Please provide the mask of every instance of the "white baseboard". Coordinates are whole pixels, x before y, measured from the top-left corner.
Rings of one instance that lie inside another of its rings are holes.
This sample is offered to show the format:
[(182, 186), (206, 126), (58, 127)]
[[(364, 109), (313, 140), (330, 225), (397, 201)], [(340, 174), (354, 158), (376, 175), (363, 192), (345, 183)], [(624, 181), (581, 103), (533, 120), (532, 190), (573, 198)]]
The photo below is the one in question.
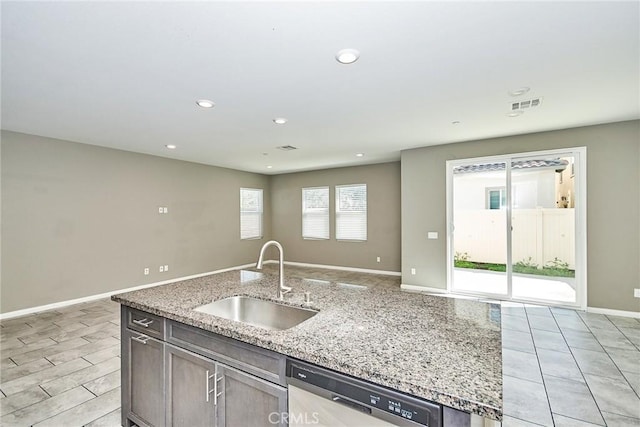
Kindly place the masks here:
[(284, 264), (294, 266), (316, 268), (337, 270), (375, 274), (394, 276), (401, 276), (401, 272), (390, 271), (359, 268), (339, 266), (326, 265), (295, 262), (285, 261)]
[(592, 307), (587, 307), (587, 313), (601, 314), (617, 316), (625, 317), (638, 318), (640, 319), (640, 312), (628, 311), (619, 310), (602, 308)]
[[(254, 263), (242, 265), (208, 272), (161, 281), (112, 291), (80, 298), (53, 303), (5, 313), (0, 313), (0, 321), (44, 311), (51, 310), (77, 304), (89, 302), (109, 297), (116, 294), (139, 290), (167, 284), (206, 276), (219, 273), (246, 268), (255, 267)], [(267, 264), (269, 261), (265, 261)]]
[(442, 294), (449, 293), (446, 289), (421, 286), (417, 285), (401, 284), (401, 288), (402, 290), (413, 291), (423, 292), (434, 293)]
[[(239, 269), (255, 267), (255, 263), (247, 264), (213, 271), (156, 282), (107, 292), (90, 296), (23, 309), (5, 313), (0, 313), (0, 320), (5, 320), (35, 313), (92, 301), (109, 297), (115, 294), (128, 292), (172, 283)], [(328, 269), (394, 276), (401, 276), (400, 272), (325, 265), (284, 261), (286, 265)], [(587, 312), (597, 314), (601, 314), (635, 318), (640, 318), (640, 312), (629, 311), (592, 307), (587, 307)], [(401, 284), (401, 290), (443, 294), (449, 293), (446, 289), (428, 287), (415, 285)], [(265, 264), (278, 263), (274, 260), (266, 260)]]

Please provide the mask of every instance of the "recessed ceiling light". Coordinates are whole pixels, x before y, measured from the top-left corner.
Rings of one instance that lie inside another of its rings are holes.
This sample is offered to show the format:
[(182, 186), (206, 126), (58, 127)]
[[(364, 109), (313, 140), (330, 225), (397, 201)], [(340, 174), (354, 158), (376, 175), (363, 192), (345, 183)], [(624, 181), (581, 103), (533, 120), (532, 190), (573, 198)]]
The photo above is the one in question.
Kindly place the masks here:
[(509, 93), (510, 96), (519, 96), (524, 94), (528, 92), (531, 89), (528, 87), (521, 87), (519, 88), (514, 90), (510, 90)]
[(364, 153), (358, 153), (357, 152), (356, 157), (363, 157), (364, 155)]
[(343, 64), (351, 64), (355, 62), (359, 59), (360, 53), (357, 49), (343, 49), (338, 51), (335, 56), (337, 61)]
[(523, 114), (525, 112), (521, 110), (517, 110), (515, 111), (514, 111), (507, 113), (506, 114), (507, 117), (517, 117)]
[(267, 169), (271, 169), (274, 167), (272, 165), (268, 165), (267, 168)]
[(177, 147), (177, 146), (172, 144), (169, 144), (165, 145), (166, 148), (172, 150), (176, 149)]
[(288, 120), (285, 118), (276, 118), (272, 121), (276, 124), (281, 125), (287, 123)]
[(213, 101), (205, 99), (201, 99), (195, 102), (199, 106), (203, 108), (211, 108), (215, 106), (215, 104)]

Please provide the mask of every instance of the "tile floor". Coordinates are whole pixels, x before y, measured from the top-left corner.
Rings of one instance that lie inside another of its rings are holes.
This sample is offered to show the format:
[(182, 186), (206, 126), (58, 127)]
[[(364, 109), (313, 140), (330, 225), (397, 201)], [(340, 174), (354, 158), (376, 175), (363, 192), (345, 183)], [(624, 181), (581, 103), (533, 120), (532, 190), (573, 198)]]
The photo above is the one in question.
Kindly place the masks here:
[(594, 314), (571, 310), (509, 303), (503, 303), (502, 308), (504, 426), (625, 426), (640, 426), (640, 319)]
[(0, 322), (0, 425), (4, 427), (15, 426), (120, 426), (120, 354), (119, 305), (105, 298), (95, 302), (70, 306), (64, 308), (7, 320)]
[[(640, 426), (640, 319), (607, 316), (546, 307), (526, 307), (522, 304), (504, 303), (502, 311), (503, 341), (504, 427), (535, 426)], [(119, 305), (105, 299), (0, 322), (0, 426), (120, 426), (120, 362)], [(286, 266), (289, 276), (369, 285), (373, 287), (398, 287), (400, 278)]]

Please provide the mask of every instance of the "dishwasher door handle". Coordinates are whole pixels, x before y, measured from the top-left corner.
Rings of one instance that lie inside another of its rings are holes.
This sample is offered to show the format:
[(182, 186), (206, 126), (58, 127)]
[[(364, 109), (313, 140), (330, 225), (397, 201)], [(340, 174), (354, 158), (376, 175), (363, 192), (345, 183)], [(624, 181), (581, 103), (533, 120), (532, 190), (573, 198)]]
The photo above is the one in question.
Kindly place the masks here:
[(356, 410), (367, 414), (371, 414), (371, 408), (344, 398), (340, 396), (334, 395), (332, 395), (332, 401), (342, 404)]

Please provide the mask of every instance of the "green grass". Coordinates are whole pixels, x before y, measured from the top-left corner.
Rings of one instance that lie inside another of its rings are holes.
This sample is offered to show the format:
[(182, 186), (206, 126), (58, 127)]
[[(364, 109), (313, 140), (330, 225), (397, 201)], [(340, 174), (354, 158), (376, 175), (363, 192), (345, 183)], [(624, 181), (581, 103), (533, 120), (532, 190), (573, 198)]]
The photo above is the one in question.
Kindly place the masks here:
[[(538, 268), (533, 265), (522, 263), (516, 263), (513, 268), (514, 273), (527, 274), (554, 277), (575, 277), (575, 271), (563, 267), (548, 267)], [(504, 264), (486, 263), (463, 260), (455, 260), (453, 265), (457, 268), (463, 268), (501, 272), (506, 272), (506, 265)]]
[(455, 267), (462, 268), (466, 268), (473, 269), (477, 268), (477, 264), (469, 261), (462, 261), (456, 260), (455, 263)]

